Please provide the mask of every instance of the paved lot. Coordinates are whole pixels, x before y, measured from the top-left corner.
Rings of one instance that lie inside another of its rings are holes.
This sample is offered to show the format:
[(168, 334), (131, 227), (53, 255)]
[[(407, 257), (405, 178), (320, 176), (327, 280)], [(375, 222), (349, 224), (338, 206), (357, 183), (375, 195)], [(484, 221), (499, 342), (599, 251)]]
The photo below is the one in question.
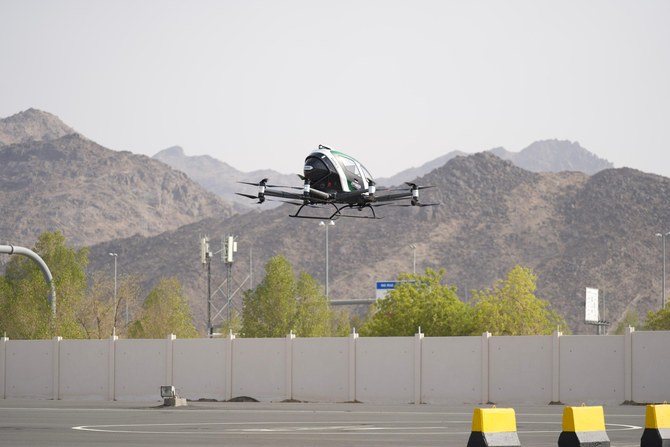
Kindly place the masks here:
[[(137, 446), (176, 446), (181, 445), (306, 447), (311, 446), (466, 446), (471, 427), (474, 405), (410, 405), (270, 403), (217, 403), (191, 402), (188, 407), (167, 409), (158, 407), (160, 402), (131, 403), (125, 402), (95, 402), (0, 400), (0, 446), (97, 446), (114, 445)], [(561, 429), (563, 406), (534, 406), (512, 405), (516, 412), (518, 433), (522, 446), (556, 446)], [(612, 447), (638, 447), (644, 423), (645, 406), (605, 406), (605, 420)]]

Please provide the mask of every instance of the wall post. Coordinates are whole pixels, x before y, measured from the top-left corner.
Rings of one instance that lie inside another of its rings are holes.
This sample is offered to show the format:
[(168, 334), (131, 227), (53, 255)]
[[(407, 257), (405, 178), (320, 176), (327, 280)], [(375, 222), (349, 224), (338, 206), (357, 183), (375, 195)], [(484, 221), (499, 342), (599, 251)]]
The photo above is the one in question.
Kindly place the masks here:
[(421, 404), (422, 380), (422, 341), (424, 337), (423, 332), (422, 334), (420, 326), (417, 333), (414, 338), (414, 404)]
[(632, 344), (633, 334), (635, 330), (633, 327), (629, 326), (624, 329), (624, 401), (630, 403), (634, 402), (632, 393), (633, 385), (632, 387), (633, 377), (633, 353)]
[(112, 335), (108, 341), (108, 380), (108, 384), (107, 391), (108, 389), (107, 401), (115, 401), (115, 353), (116, 341), (118, 340), (118, 336)]
[(286, 336), (285, 361), (285, 399), (292, 400), (293, 396), (292, 394), (293, 372), (293, 340), (295, 339), (295, 335), (291, 330), (290, 334)]
[(226, 377), (225, 396), (225, 400), (231, 400), (233, 396), (233, 342), (236, 337), (231, 329), (226, 339)]
[(489, 403), (489, 340), (492, 334), (488, 332), (484, 332), (481, 337), (481, 403), (485, 404)]
[(174, 385), (173, 382), (173, 341), (177, 338), (175, 334), (169, 334), (166, 339), (166, 345), (165, 368), (165, 385)]
[(60, 371), (59, 367), (60, 355), (60, 342), (63, 338), (59, 336), (55, 336), (52, 340), (52, 394), (52, 400), (59, 400), (60, 397), (59, 392), (60, 380), (59, 375)]
[(6, 399), (6, 361), (7, 363), (6, 354), (6, 344), (10, 339), (4, 336), (0, 338), (0, 399)]
[(552, 366), (551, 370), (552, 378), (552, 397), (551, 402), (557, 404), (561, 402), (560, 399), (560, 338), (563, 332), (557, 331), (553, 333), (552, 340)]
[(348, 396), (350, 402), (356, 402), (356, 341), (358, 337), (355, 328), (354, 328), (349, 336), (348, 345)]

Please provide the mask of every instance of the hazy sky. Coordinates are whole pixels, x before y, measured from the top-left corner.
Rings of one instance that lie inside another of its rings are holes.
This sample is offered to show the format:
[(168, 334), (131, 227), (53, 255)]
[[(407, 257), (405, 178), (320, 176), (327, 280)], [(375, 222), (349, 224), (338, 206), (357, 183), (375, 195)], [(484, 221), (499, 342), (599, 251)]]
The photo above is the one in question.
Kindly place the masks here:
[(377, 177), (388, 176), (406, 168), (417, 166), (453, 150), (476, 152), (499, 146), (517, 152), (536, 140), (557, 138), (574, 141), (619, 167), (628, 166), (670, 177), (670, 0), (476, 1), (217, 0), (0, 0), (0, 118), (33, 107), (52, 113), (84, 135), (108, 148), (150, 155), (177, 144), (190, 155), (209, 154), (244, 171), (270, 167), (285, 173), (299, 173), (308, 152), (321, 143), (354, 155)]

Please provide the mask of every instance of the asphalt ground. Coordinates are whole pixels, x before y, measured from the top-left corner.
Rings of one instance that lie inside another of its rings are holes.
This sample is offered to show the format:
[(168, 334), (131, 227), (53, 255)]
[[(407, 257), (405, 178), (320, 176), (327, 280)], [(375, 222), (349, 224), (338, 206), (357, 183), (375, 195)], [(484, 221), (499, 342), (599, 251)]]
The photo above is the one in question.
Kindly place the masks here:
[[(189, 402), (188, 407), (164, 408), (159, 401), (142, 403), (20, 400), (0, 400), (0, 446), (102, 446), (113, 445), (136, 446), (287, 446), (295, 447), (318, 446), (466, 446), (470, 434), (474, 405), (391, 405), (353, 404)], [(563, 406), (499, 405), (515, 409), (518, 435), (522, 446), (556, 446), (561, 429)], [(645, 406), (608, 406), (604, 408), (607, 433), (613, 447), (639, 447), (644, 425)]]

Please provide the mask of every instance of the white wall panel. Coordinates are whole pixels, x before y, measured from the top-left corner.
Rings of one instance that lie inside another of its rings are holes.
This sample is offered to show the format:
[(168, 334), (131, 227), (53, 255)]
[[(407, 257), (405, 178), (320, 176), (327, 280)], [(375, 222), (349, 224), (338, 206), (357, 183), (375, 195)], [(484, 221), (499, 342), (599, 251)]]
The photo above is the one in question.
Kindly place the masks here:
[(294, 399), (303, 401), (317, 401), (344, 402), (348, 400), (349, 392), (348, 382), (349, 360), (349, 338), (340, 337), (341, 338), (296, 338), (293, 342), (293, 382), (292, 387)]
[(109, 369), (108, 355), (109, 343), (105, 340), (61, 340), (60, 345), (60, 372), (59, 376), (60, 382), (60, 398), (66, 400), (106, 400), (108, 393)]
[(652, 332), (633, 332), (632, 337), (633, 364), (632, 379), (632, 400), (639, 403), (656, 403), (666, 401), (670, 402), (670, 331), (656, 331)]
[(478, 403), (481, 395), (481, 337), (427, 337), (422, 339), (422, 356), (421, 403)]
[(230, 339), (178, 339), (173, 341), (173, 383), (180, 397), (196, 400), (201, 398), (221, 400), (225, 400), (226, 396), (227, 372), (227, 353), (230, 348)]
[(552, 336), (501, 336), (499, 337), (491, 337), (489, 341), (489, 400), (496, 403), (549, 403), (552, 399)]
[(233, 348), (232, 397), (248, 396), (261, 401), (281, 401), (286, 399), (286, 347), (288, 342), (283, 338), (263, 339), (247, 339), (242, 338), (233, 340)]
[(5, 389), (7, 398), (28, 398), (49, 399), (53, 398), (53, 342), (49, 340), (11, 340), (6, 343), (6, 385)]
[(166, 369), (167, 355), (166, 349), (168, 344), (168, 340), (118, 340), (115, 344), (115, 399), (128, 401), (149, 400), (161, 400), (160, 391), (160, 386), (167, 385), (166, 377), (167, 373)]
[(625, 401), (624, 388), (624, 336), (585, 336), (561, 336), (560, 341), (560, 377), (559, 382), (561, 402), (568, 405), (591, 404), (619, 404)]
[(392, 403), (414, 403), (414, 337), (368, 337), (356, 339), (356, 400), (361, 402)]

